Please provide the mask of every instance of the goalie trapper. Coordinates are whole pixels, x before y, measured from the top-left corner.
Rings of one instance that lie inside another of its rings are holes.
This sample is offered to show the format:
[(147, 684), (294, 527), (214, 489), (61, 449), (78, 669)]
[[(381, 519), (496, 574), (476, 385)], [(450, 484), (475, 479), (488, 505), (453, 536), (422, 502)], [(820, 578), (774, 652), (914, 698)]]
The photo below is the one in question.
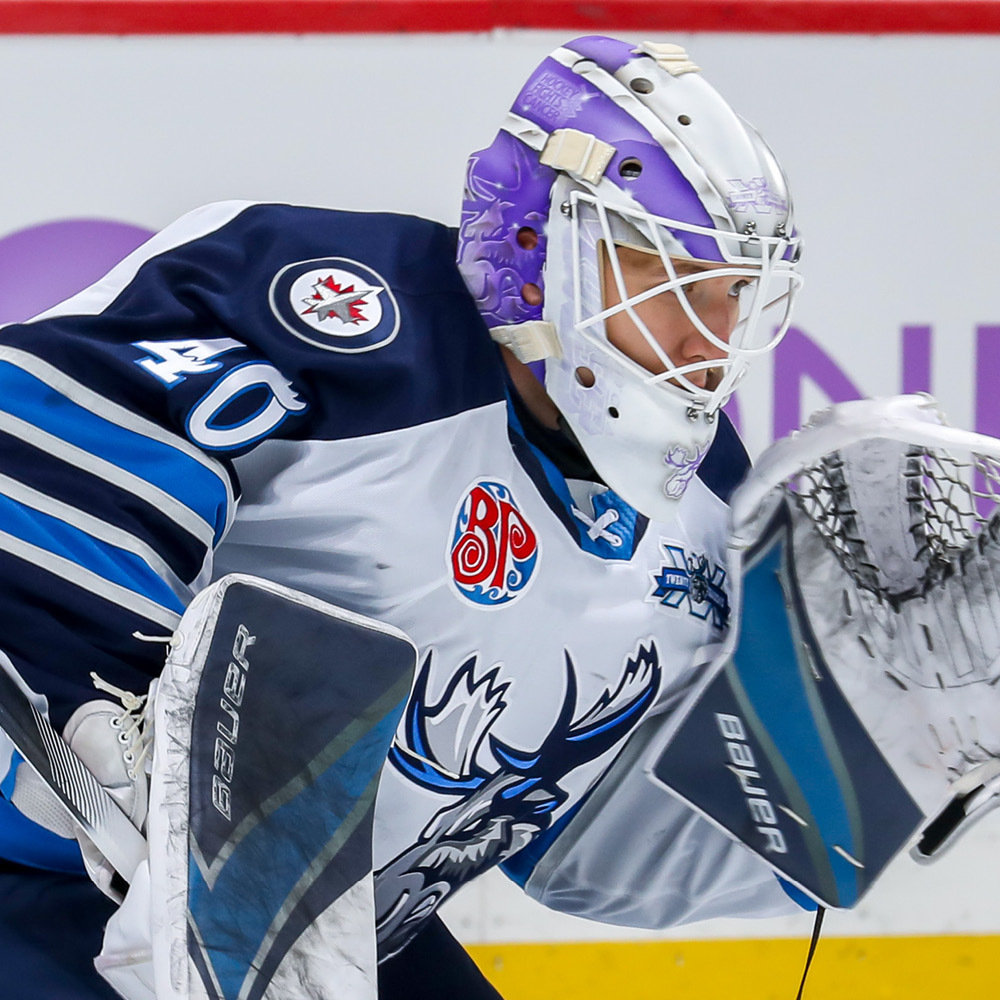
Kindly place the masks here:
[(936, 858), (1000, 800), (1000, 519), (1000, 440), (951, 428), (928, 396), (909, 396), (841, 404), (815, 417), (803, 430), (771, 447), (733, 499), (732, 559), (739, 578), (734, 627), (722, 652), (664, 742), (652, 775), (754, 850), (778, 871), (826, 906), (853, 906), (878, 878), (892, 858), (910, 843), (919, 861)]

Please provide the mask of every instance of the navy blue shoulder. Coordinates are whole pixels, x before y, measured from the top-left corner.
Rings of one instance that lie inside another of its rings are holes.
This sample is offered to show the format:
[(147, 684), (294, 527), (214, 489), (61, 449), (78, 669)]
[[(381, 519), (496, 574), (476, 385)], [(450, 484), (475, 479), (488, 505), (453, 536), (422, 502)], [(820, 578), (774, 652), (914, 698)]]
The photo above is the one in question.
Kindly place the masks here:
[(735, 428), (727, 415), (720, 411), (718, 417), (719, 425), (712, 445), (697, 471), (697, 475), (708, 488), (723, 501), (728, 503), (736, 487), (743, 481), (751, 466), (748, 454)]
[[(496, 349), (455, 265), (454, 236), (441, 224), (404, 215), (357, 213), (279, 204), (215, 205), (180, 220), (134, 254), (135, 274), (126, 273), (108, 301), (74, 314), (71, 308), (23, 327), (6, 329), (7, 340), (48, 360), (97, 391), (164, 424), (183, 427), (203, 448), (238, 453), (255, 442), (252, 433), (238, 434), (233, 428), (266, 427), (268, 436), (302, 439), (329, 439), (362, 436), (427, 422), (504, 399), (504, 388)], [(279, 404), (288, 417), (279, 427), (264, 408)], [(190, 414), (209, 427), (199, 437), (191, 433)]]
[(282, 206), (256, 206), (228, 226), (250, 246), (265, 248), (266, 268), (259, 273), (258, 289), (267, 288), (266, 331), (270, 354), (279, 369), (301, 385), (318, 404), (312, 417), (302, 422), (297, 437), (342, 438), (395, 429), (446, 417), (505, 398), (497, 351), (456, 266), (454, 235), (443, 225), (410, 216), (343, 212)]

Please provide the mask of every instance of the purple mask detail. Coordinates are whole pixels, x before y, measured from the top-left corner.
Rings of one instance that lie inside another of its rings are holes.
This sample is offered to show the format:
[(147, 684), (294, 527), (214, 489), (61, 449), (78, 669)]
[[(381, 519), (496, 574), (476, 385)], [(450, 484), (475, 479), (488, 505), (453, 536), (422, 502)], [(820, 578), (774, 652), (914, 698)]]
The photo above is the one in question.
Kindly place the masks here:
[(529, 115), (536, 121), (569, 122), (581, 111), (587, 98), (580, 88), (550, 69), (543, 68), (531, 78), (519, 97), (518, 107), (524, 114)]
[(584, 36), (567, 43), (564, 47), (592, 60), (609, 72), (613, 74), (636, 56), (636, 47), (630, 43), (604, 36)]
[(669, 477), (664, 486), (665, 495), (676, 500), (682, 496), (708, 451), (711, 443), (706, 443), (695, 450), (694, 454), (684, 447), (679, 445), (672, 447), (664, 458), (664, 462), (670, 470)]
[[(473, 155), (469, 163), (458, 250), (458, 265), (488, 326), (493, 327), (541, 319), (543, 307), (525, 302), (521, 291), (527, 283), (537, 285), (544, 293), (545, 227), (549, 219), (555, 171), (540, 165), (538, 152), (502, 131), (490, 147)], [(646, 213), (714, 231), (718, 228), (694, 189), (665, 150), (640, 123), (579, 74), (549, 56), (533, 73), (514, 101), (512, 111), (549, 132), (569, 127), (594, 136), (616, 149), (605, 175), (606, 181), (631, 194)], [(624, 41), (588, 35), (564, 45), (612, 75), (627, 63), (640, 61), (652, 73), (662, 73), (653, 60)], [(754, 211), (764, 198), (768, 213), (781, 210), (778, 194), (759, 178), (752, 178), (731, 192), (732, 206)], [(693, 258), (722, 262), (723, 258), (716, 239), (675, 229), (674, 236)], [(539, 240), (534, 247), (517, 243), (518, 231), (525, 226), (535, 230)], [(637, 159), (643, 166), (638, 176), (623, 177), (620, 168), (625, 159)]]
[(74, 219), (51, 222), (22, 229), (0, 239), (0, 322), (21, 322), (77, 293), (101, 277), (123, 258), (153, 235), (152, 231), (138, 226), (111, 221)]
[[(525, 302), (520, 291), (528, 282), (541, 286), (546, 243), (544, 228), (548, 215), (550, 192), (556, 171), (539, 164), (534, 153), (507, 132), (500, 132), (491, 146), (473, 155), (469, 163), (458, 249), (459, 268), (488, 326), (505, 325), (540, 319), (543, 307)], [(521, 247), (517, 241), (518, 231), (529, 226), (537, 235), (537, 245), (532, 248)]]
[[(502, 130), (489, 148), (473, 154), (469, 162), (458, 247), (458, 265), (487, 325), (493, 327), (541, 319), (543, 307), (525, 302), (520, 291), (528, 283), (544, 288), (545, 235), (555, 171), (540, 164), (536, 152)], [(633, 193), (649, 212), (709, 228), (713, 224), (692, 188), (669, 157), (642, 126), (579, 75), (549, 57), (531, 75), (515, 101), (512, 110), (549, 131), (568, 126), (593, 134), (614, 145), (617, 151), (607, 171), (608, 178)], [(592, 36), (569, 43), (568, 47), (589, 57), (612, 71), (636, 56), (628, 43)], [(678, 232), (677, 237), (695, 258), (720, 260), (714, 239)], [(644, 169), (638, 178), (622, 179), (617, 166), (631, 156), (642, 160)], [(519, 229), (532, 227), (539, 236), (536, 247), (523, 247), (516, 242)]]
[[(514, 111), (551, 132), (558, 128), (569, 127), (595, 135), (614, 146), (616, 152), (606, 172), (607, 178), (634, 196), (649, 213), (712, 229), (713, 221), (690, 184), (665, 151), (634, 118), (615, 104), (578, 74), (549, 58), (536, 70), (515, 101)], [(722, 261), (720, 251), (713, 238), (677, 231), (676, 236), (695, 258)], [(644, 165), (639, 177), (624, 179), (618, 170), (622, 161), (636, 158)], [(622, 52), (632, 52), (629, 46), (620, 43)], [(577, 49), (576, 42), (567, 47)]]
[(532, 74), (514, 101), (513, 108), (514, 112), (532, 120), (547, 131), (562, 127), (583, 127), (578, 124), (578, 117), (587, 104), (600, 97), (599, 92), (570, 69), (548, 56)]
[[(714, 223), (687, 180), (659, 145), (647, 140), (628, 138), (616, 143), (616, 152), (608, 169), (608, 175), (614, 177), (618, 186), (629, 192), (652, 214), (708, 228), (714, 228)], [(723, 262), (719, 246), (712, 237), (672, 228), (673, 234), (693, 258)], [(620, 163), (631, 158), (638, 159), (644, 166), (638, 178), (622, 179), (618, 169)]]

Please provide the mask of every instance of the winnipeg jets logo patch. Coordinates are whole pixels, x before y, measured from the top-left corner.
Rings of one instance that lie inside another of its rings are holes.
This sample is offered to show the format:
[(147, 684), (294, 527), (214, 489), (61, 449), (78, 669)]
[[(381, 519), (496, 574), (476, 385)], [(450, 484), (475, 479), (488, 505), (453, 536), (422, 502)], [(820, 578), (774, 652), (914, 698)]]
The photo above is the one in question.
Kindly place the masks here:
[(536, 534), (520, 510), (509, 487), (502, 482), (482, 480), (467, 489), (456, 513), (449, 552), (449, 570), (455, 586), (461, 596), (483, 608), (498, 607), (511, 602), (523, 593), (534, 576), (539, 556), (539, 542)]
[(376, 272), (359, 262), (344, 258), (327, 258), (299, 262), (286, 266), (274, 278), (269, 293), (270, 308), (283, 326), (298, 338), (324, 349), (344, 353), (356, 353), (374, 350), (384, 346), (395, 338), (399, 327), (399, 312), (394, 296), (384, 280)]
[(319, 324), (332, 319), (338, 321), (343, 328), (339, 333), (344, 336), (355, 336), (368, 331), (381, 317), (381, 306), (377, 299), (383, 288), (362, 286), (344, 272), (330, 274), (313, 284), (313, 294), (302, 301), (307, 307), (302, 313), (303, 317), (314, 313)]

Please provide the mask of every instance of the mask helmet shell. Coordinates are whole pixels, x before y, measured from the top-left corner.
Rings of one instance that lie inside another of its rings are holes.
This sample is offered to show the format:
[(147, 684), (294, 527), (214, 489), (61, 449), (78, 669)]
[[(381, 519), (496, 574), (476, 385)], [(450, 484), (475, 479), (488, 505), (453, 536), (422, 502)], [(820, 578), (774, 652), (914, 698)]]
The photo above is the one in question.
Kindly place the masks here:
[[(558, 171), (539, 163), (537, 154), (508, 132), (502, 130), (488, 148), (472, 154), (468, 166), (459, 237), (458, 262), (464, 278), (488, 327), (517, 324), (542, 319), (541, 303), (528, 304), (521, 291), (527, 283), (543, 289), (547, 242), (545, 231), (549, 215), (551, 193)], [(529, 247), (530, 239), (517, 238), (525, 229), (533, 232), (538, 241)]]
[[(564, 357), (545, 361), (545, 386), (605, 480), (628, 501), (649, 516), (668, 516), (714, 436), (714, 411), (725, 399), (692, 408), (692, 396), (666, 382), (650, 385), (612, 349), (598, 357), (577, 330), (569, 303), (576, 280), (563, 209), (574, 189), (595, 196), (607, 208), (648, 213), (665, 223), (658, 228), (672, 255), (721, 264), (745, 264), (761, 259), (760, 236), (774, 238), (784, 262), (793, 260), (799, 245), (791, 224), (791, 203), (782, 172), (766, 144), (695, 71), (672, 75), (650, 54), (619, 40), (593, 36), (569, 42), (541, 63), (517, 95), (508, 123), (491, 146), (470, 158), (459, 244), (459, 266), (489, 328), (512, 326), (544, 318), (556, 326)], [(597, 185), (540, 164), (538, 148), (517, 137), (518, 129), (530, 128), (545, 137), (558, 129), (575, 129), (614, 147), (611, 159)], [(583, 392), (572, 376), (580, 357), (589, 357), (602, 376), (596, 392)], [(544, 292), (544, 306), (524, 299), (524, 285), (535, 285)], [(643, 466), (641, 489), (626, 466)], [(517, 238), (526, 228), (537, 234), (536, 242)]]

